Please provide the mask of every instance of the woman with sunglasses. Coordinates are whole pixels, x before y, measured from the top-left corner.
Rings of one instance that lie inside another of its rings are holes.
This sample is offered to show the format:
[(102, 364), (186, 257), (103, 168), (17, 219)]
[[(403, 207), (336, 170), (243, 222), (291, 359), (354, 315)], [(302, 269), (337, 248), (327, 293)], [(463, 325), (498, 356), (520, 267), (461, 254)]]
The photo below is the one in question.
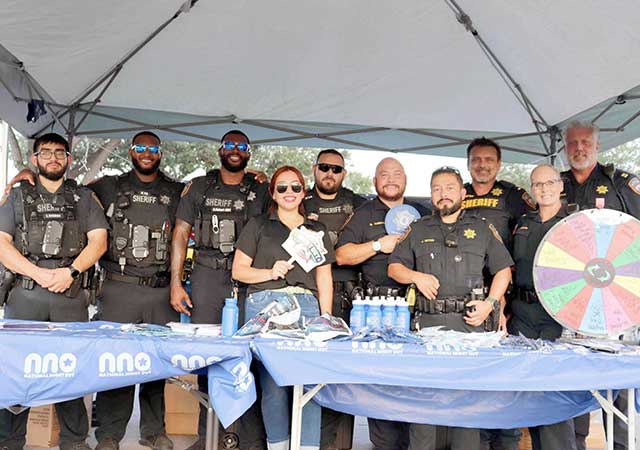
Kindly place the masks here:
[[(323, 313), (331, 313), (333, 291), (331, 265), (335, 260), (334, 250), (324, 224), (306, 219), (302, 202), (305, 196), (304, 178), (296, 167), (284, 166), (274, 172), (269, 188), (273, 203), (268, 214), (250, 220), (243, 230), (237, 242), (232, 271), (233, 278), (248, 285), (248, 296), (245, 303), (245, 318), (250, 319), (272, 302), (294, 296), (301, 306), (301, 320), (307, 321)], [(290, 388), (278, 386), (263, 366), (259, 365), (260, 380), (262, 391), (262, 410), (269, 449), (288, 450), (290, 434)], [(326, 251), (326, 262), (307, 273), (297, 263), (289, 264), (290, 254), (281, 246), (292, 230), (302, 226), (310, 230), (324, 232), (323, 241)], [(301, 443), (303, 449), (319, 449), (320, 435), (321, 407), (311, 400), (303, 409)]]

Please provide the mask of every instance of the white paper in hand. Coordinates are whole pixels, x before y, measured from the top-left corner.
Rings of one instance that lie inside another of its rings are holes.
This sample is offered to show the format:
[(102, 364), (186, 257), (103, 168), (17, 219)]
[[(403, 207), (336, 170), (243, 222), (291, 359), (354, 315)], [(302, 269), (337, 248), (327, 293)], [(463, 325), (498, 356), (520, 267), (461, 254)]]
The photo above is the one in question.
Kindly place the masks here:
[(300, 228), (296, 228), (291, 231), (289, 236), (282, 246), (291, 256), (289, 263), (297, 262), (306, 272), (310, 272), (314, 268), (323, 264), (326, 260), (325, 254), (328, 252), (324, 245), (323, 240), (324, 232), (320, 231), (316, 232), (301, 226)]

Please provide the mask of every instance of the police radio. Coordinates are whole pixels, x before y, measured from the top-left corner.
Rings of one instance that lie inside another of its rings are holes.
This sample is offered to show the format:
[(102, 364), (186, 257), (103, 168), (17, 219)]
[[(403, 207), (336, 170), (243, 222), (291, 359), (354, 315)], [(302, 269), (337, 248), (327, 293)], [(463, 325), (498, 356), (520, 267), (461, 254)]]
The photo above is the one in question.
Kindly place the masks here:
[(63, 233), (63, 223), (56, 221), (48, 221), (46, 225), (43, 240), (42, 247), (42, 251), (44, 255), (55, 256), (59, 254), (61, 250), (61, 246)]

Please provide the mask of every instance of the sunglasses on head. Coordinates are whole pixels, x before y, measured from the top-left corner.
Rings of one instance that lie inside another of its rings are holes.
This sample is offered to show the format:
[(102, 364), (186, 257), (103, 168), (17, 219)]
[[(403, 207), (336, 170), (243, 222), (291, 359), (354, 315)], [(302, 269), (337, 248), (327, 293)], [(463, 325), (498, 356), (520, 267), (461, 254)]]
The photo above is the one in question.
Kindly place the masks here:
[(341, 166), (332, 164), (324, 163), (320, 163), (316, 165), (321, 172), (327, 172), (330, 170), (335, 174), (340, 174), (345, 169)]
[(132, 145), (132, 149), (134, 149), (136, 153), (143, 153), (148, 149), (150, 153), (154, 154), (158, 154), (160, 150), (160, 146), (157, 145), (149, 146), (144, 145), (140, 144), (136, 144)]
[(242, 142), (224, 141), (222, 144), (222, 148), (227, 151), (231, 151), (235, 148), (242, 152), (246, 152), (250, 151), (250, 145), (247, 143)]
[(290, 186), (293, 192), (297, 194), (303, 191), (303, 186), (299, 183), (293, 182), (295, 183), (287, 184), (280, 184), (276, 185), (276, 191), (280, 194), (284, 194)]

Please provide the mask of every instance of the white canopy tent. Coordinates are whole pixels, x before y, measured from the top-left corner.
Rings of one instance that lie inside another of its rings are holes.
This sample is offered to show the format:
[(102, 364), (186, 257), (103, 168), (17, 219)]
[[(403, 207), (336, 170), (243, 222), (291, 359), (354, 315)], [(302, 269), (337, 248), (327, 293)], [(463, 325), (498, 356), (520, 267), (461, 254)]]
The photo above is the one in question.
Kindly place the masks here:
[[(69, 135), (128, 137), (143, 129), (156, 129), (164, 139), (217, 141), (230, 127), (243, 129), (255, 143), (384, 150), (463, 157), (467, 141), (482, 134), (499, 140), (505, 149), (503, 159), (513, 162), (531, 162), (556, 154), (562, 149), (559, 129), (571, 119), (594, 120), (600, 127), (603, 150), (640, 137), (640, 58), (634, 57), (640, 47), (640, 2), (633, 0), (606, 2), (598, 0), (404, 0), (392, 2), (381, 0), (232, 1), (206, 0), (99, 0), (42, 2), (35, 0), (5, 0), (0, 18), (0, 117), (31, 138), (50, 130)], [(33, 100), (43, 100), (44, 112), (37, 120), (27, 121), (28, 104), (38, 109)]]

